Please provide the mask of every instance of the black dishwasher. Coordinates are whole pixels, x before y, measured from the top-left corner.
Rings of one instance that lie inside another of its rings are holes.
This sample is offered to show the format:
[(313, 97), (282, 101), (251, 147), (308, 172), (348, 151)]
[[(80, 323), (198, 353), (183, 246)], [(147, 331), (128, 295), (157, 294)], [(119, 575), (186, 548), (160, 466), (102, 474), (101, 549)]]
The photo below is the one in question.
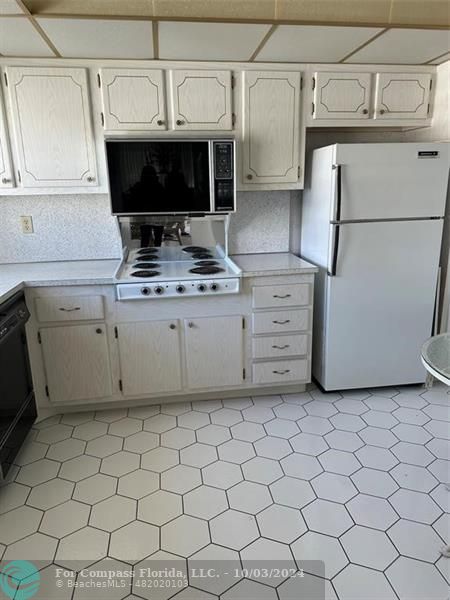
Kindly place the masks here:
[(0, 481), (4, 479), (18, 451), (36, 419), (36, 408), (26, 338), (25, 325), (30, 315), (25, 302), (24, 295), (20, 292), (0, 305)]

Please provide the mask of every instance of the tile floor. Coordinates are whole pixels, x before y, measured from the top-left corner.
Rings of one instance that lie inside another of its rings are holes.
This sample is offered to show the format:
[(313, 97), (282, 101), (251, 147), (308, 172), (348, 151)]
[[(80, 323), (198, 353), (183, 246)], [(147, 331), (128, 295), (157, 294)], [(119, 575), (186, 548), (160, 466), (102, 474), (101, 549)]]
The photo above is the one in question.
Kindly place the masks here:
[(288, 395), (166, 405), (62, 415), (37, 424), (22, 450), (6, 484), (0, 488), (0, 558), (39, 560), (42, 578), (51, 577), (56, 566), (84, 568), (93, 565), (135, 566), (146, 558), (185, 565), (185, 559), (221, 560), (232, 566), (260, 560), (280, 561), (291, 568), (304, 567), (311, 581), (325, 583), (325, 592), (300, 593), (294, 578), (260, 578), (257, 572), (249, 574), (250, 579), (190, 580), (191, 587), (183, 590), (142, 590), (130, 579), (124, 589), (87, 591), (77, 588), (51, 597), (60, 598), (141, 598), (213, 600), (320, 598), (347, 600), (440, 600), (449, 599), (450, 563), (439, 551), (450, 538), (449, 501), (450, 397), (445, 387), (435, 386), (430, 392), (420, 387), (324, 394), (312, 386), (309, 392)]

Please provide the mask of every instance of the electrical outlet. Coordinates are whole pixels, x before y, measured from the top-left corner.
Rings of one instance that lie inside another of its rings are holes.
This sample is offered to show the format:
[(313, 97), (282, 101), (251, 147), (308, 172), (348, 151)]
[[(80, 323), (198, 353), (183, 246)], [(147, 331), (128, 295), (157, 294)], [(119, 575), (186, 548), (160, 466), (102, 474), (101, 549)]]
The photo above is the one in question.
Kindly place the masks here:
[(20, 219), (21, 223), (22, 231), (25, 234), (29, 234), (34, 233), (34, 230), (32, 216), (21, 216)]

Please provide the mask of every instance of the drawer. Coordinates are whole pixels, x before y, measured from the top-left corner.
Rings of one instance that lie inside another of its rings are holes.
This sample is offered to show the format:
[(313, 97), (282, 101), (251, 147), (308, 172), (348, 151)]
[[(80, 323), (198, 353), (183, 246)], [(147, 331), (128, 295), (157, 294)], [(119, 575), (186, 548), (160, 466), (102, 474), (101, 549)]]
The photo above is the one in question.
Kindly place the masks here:
[(309, 329), (310, 325), (310, 313), (309, 309), (291, 309), (293, 310), (262, 312), (253, 314), (253, 331), (255, 334), (288, 332), (295, 331), (304, 331)]
[(294, 381), (302, 381), (308, 378), (309, 370), (308, 359), (297, 359), (295, 360), (288, 360), (254, 363), (253, 366), (253, 382), (257, 384), (282, 383), (286, 383)]
[(297, 335), (275, 336), (253, 338), (252, 344), (253, 346), (253, 358), (257, 359), (264, 358), (276, 358), (288, 356), (304, 355), (307, 354), (308, 346), (308, 334), (299, 334)]
[(70, 296), (46, 297), (36, 298), (35, 304), (38, 321), (45, 322), (91, 320), (104, 319), (104, 314), (103, 297), (99, 295), (94, 296)]
[(253, 308), (257, 309), (262, 308), (270, 308), (294, 306), (305, 306), (311, 304), (311, 286), (308, 282), (301, 284), (289, 284), (283, 285), (261, 286), (253, 287)]

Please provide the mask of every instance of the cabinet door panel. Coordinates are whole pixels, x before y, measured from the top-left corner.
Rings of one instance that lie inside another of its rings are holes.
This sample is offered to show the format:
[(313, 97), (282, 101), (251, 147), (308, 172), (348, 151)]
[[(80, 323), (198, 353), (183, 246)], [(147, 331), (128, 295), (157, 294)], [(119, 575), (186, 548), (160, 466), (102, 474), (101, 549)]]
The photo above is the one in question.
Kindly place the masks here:
[(244, 73), (244, 134), (243, 157), (243, 182), (247, 184), (255, 183), (292, 183), (298, 181), (299, 152), (299, 117), (300, 73), (292, 72), (273, 72), (249, 71)]
[(243, 381), (243, 333), (241, 316), (229, 316), (225, 317), (197, 318), (190, 320), (185, 320), (185, 346), (187, 367), (188, 387), (192, 389), (205, 388), (213, 388), (240, 385)]
[(50, 397), (51, 401), (59, 403), (107, 397), (112, 394), (111, 375), (108, 345), (105, 325), (79, 325), (40, 329), (40, 333), (45, 367)]
[(183, 130), (232, 130), (231, 84), (231, 71), (211, 71), (177, 70), (170, 73), (172, 90), (174, 129)]
[(104, 127), (108, 130), (166, 130), (166, 114), (163, 72), (159, 70), (141, 69), (107, 69), (101, 69), (102, 92), (104, 115)]
[(95, 149), (90, 116), (86, 70), (81, 68), (8, 67), (7, 71), (8, 75), (15, 134), (20, 165), (22, 186), (27, 187), (72, 187), (97, 186)]
[(9, 188), (13, 187), (14, 183), (13, 179), (11, 159), (7, 135), (6, 122), (3, 103), (1, 95), (0, 96), (0, 188)]
[(345, 73), (321, 72), (316, 72), (315, 77), (314, 106), (313, 119), (369, 119), (371, 75), (367, 73), (355, 73), (349, 72)]
[(181, 370), (179, 329), (177, 320), (171, 321), (156, 321), (121, 324), (117, 326), (120, 363), (123, 392), (125, 396), (149, 395), (164, 392), (181, 390)]
[(426, 119), (428, 115), (428, 109), (430, 90), (431, 74), (377, 73), (376, 81), (375, 118), (384, 120), (397, 119)]

